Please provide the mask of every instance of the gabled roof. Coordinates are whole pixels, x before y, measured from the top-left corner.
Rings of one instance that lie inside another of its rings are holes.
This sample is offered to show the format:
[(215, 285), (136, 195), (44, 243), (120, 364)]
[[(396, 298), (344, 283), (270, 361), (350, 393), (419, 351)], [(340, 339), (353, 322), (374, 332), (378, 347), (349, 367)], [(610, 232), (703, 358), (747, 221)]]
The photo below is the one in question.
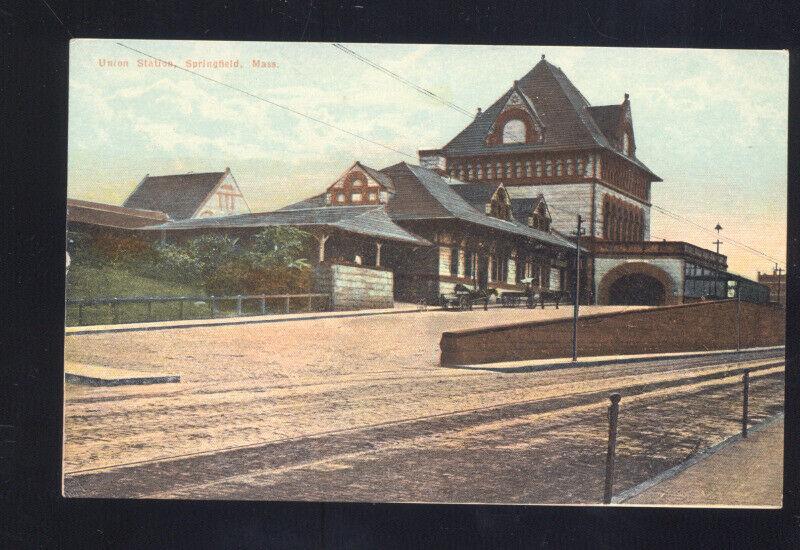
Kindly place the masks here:
[(496, 183), (460, 183), (451, 185), (452, 189), (477, 210), (482, 211), (485, 204), (489, 203), (500, 184)]
[[(354, 170), (359, 170), (365, 173), (369, 177), (376, 181), (390, 192), (394, 192), (394, 185), (390, 177), (377, 170), (363, 164), (359, 161), (355, 161), (333, 182), (334, 184), (342, 180)], [(324, 198), (324, 193), (322, 195)]]
[(626, 109), (622, 104), (614, 105), (592, 106), (588, 107), (589, 112), (592, 117), (606, 138), (610, 141), (616, 141), (619, 128)]
[(325, 192), (319, 194), (285, 206), (277, 210), (279, 211), (288, 210), (292, 210), (323, 207), (326, 206)]
[(300, 228), (311, 228), (315, 227), (336, 229), (354, 234), (418, 245), (431, 245), (428, 241), (395, 224), (387, 214), (384, 205), (366, 205), (364, 206), (347, 206), (287, 209), (270, 212), (245, 214), (212, 218), (187, 219), (146, 227), (147, 230), (183, 230), (217, 228), (254, 228), (276, 226), (292, 226)]
[(531, 228), (514, 220), (508, 221), (489, 216), (475, 208), (455, 191), (448, 181), (437, 173), (421, 167), (403, 162), (380, 170), (391, 176), (396, 186), (396, 193), (387, 206), (387, 211), (394, 220), (455, 219), (504, 232), (526, 237), (557, 246), (571, 248), (575, 245), (557, 235)]
[(172, 219), (179, 220), (192, 217), (205, 202), (210, 194), (230, 171), (223, 172), (194, 173), (158, 176), (146, 176), (122, 205), (126, 207), (161, 211), (167, 213)]
[[(603, 148), (614, 152), (635, 164), (659, 182), (658, 177), (634, 156), (628, 157), (620, 154), (609, 141), (598, 123), (592, 115), (589, 102), (559, 68), (543, 59), (518, 81), (485, 111), (478, 115), (472, 122), (441, 149), (441, 153), (452, 156), (462, 156), (486, 153)], [(495, 121), (502, 111), (515, 87), (522, 91), (525, 99), (531, 104), (545, 128), (544, 139), (540, 142), (525, 144), (509, 144), (487, 145), (485, 139)]]
[(511, 202), (512, 212), (512, 216), (521, 223), (528, 224), (528, 219), (531, 214), (539, 205), (541, 203), (545, 204), (545, 210), (547, 217), (550, 217), (544, 197), (542, 194), (534, 198), (512, 198)]
[(169, 218), (165, 213), (147, 210), (127, 208), (108, 204), (67, 198), (67, 217), (68, 223), (78, 223), (106, 227), (126, 229), (134, 229), (169, 220)]
[(383, 173), (378, 170), (372, 168), (362, 164), (360, 162), (356, 162), (356, 165), (390, 191), (394, 192), (395, 188), (394, 184), (392, 180), (388, 175)]

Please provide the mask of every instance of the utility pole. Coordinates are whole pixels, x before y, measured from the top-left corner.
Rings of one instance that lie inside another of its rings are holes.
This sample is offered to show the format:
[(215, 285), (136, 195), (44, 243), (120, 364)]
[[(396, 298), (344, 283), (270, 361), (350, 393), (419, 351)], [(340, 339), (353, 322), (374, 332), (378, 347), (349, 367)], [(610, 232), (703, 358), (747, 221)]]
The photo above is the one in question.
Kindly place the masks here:
[(579, 312), (580, 288), (580, 237), (583, 233), (582, 224), (582, 218), (579, 214), (577, 217), (577, 229), (575, 233), (576, 239), (576, 258), (575, 283), (573, 317), (572, 358), (573, 363), (577, 361), (577, 327)]
[[(714, 299), (718, 298), (718, 270), (715, 265), (714, 272)], [(722, 243), (719, 238), (720, 231), (724, 228), (718, 223), (715, 228), (717, 232), (718, 236), (717, 240), (713, 243), (716, 245), (716, 252), (719, 256), (719, 248)]]
[(774, 271), (777, 275), (777, 303), (779, 307), (780, 305), (781, 289), (781, 275), (783, 271), (783, 269), (778, 267), (778, 263), (775, 263), (775, 267)]

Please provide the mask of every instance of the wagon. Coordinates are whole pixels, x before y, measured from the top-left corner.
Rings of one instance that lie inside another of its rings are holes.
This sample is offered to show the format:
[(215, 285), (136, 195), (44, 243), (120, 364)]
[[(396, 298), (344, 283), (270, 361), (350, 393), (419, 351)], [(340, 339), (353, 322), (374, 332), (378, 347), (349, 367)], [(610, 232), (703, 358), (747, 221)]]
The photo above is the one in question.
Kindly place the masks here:
[(483, 304), (484, 310), (488, 310), (489, 296), (497, 293), (493, 288), (487, 291), (481, 290), (472, 290), (461, 284), (457, 284), (452, 293), (444, 294), (440, 294), (440, 304), (443, 309), (462, 310), (472, 310), (475, 304)]
[(538, 304), (543, 310), (546, 304), (553, 304), (557, 310), (560, 303), (569, 299), (570, 295), (568, 291), (554, 290), (534, 287), (530, 284), (530, 280), (522, 280), (525, 285), (525, 290), (521, 291), (505, 291), (500, 296), (500, 302), (503, 307), (517, 307), (523, 303), (529, 308), (535, 308)]

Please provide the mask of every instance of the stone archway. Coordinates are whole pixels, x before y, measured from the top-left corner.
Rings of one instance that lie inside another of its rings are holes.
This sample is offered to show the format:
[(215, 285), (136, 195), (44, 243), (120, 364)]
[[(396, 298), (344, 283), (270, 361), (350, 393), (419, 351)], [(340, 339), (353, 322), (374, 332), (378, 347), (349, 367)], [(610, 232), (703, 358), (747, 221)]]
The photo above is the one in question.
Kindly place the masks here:
[(598, 295), (597, 304), (602, 305), (630, 305), (634, 304), (649, 305), (665, 305), (678, 303), (678, 298), (674, 296), (674, 284), (671, 278), (664, 270), (645, 262), (626, 262), (611, 269), (602, 279), (598, 287)]

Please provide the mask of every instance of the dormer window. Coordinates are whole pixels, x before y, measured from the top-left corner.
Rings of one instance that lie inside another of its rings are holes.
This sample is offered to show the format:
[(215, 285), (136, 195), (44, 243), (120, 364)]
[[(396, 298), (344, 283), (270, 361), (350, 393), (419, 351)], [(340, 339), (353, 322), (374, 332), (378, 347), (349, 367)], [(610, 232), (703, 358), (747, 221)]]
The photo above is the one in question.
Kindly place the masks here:
[(502, 143), (505, 144), (526, 143), (526, 125), (521, 119), (512, 119), (507, 121), (503, 127), (502, 138)]
[(507, 221), (511, 219), (511, 201), (504, 187), (500, 186), (495, 192), (486, 206), (486, 213), (490, 216)]
[(543, 195), (540, 195), (538, 202), (529, 216), (528, 215), (527, 223), (529, 227), (540, 230), (545, 232), (549, 232), (551, 220)]

